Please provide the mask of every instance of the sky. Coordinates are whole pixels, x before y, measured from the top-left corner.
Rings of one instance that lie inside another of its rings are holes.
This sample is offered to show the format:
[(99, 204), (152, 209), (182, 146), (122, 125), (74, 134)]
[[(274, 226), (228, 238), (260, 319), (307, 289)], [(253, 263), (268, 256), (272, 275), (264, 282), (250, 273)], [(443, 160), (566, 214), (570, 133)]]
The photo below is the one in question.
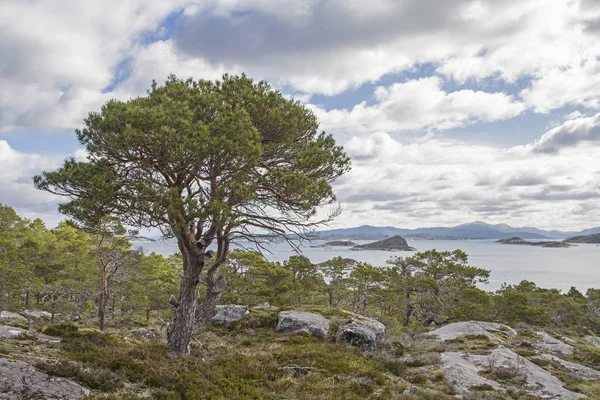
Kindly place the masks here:
[(600, 0), (209, 0), (1, 0), (0, 5), (0, 202), (11, 206), (27, 218), (41, 218), (52, 227), (63, 218), (56, 211), (59, 198), (33, 188), (31, 176), (59, 167), (66, 157), (85, 155), (74, 134), (88, 112), (97, 111), (109, 99), (125, 100), (145, 94), (153, 79), (163, 82), (170, 73), (182, 78), (217, 79), (224, 73), (245, 73), (257, 80), (266, 80), (287, 96), (300, 100), (318, 116), (322, 129), (334, 136), (352, 159), (352, 170), (333, 184), (343, 212), (330, 227), (347, 227), (368, 224), (407, 228), (454, 225), (474, 221), (577, 231), (600, 223)]

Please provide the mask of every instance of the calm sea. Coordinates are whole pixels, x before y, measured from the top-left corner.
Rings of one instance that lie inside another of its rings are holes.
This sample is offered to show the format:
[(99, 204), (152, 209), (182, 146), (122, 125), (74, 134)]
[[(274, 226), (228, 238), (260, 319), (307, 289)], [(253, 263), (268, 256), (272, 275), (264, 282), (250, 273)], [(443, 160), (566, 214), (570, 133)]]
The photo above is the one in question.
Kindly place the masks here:
[[(497, 290), (503, 283), (516, 284), (523, 280), (533, 281), (540, 287), (561, 289), (567, 291), (572, 285), (584, 292), (589, 288), (600, 288), (600, 246), (593, 244), (580, 244), (571, 248), (547, 248), (528, 246), (499, 244), (492, 240), (441, 241), (418, 240), (408, 240), (409, 245), (420, 251), (431, 249), (444, 250), (461, 249), (469, 255), (469, 261), (471, 265), (491, 270), (490, 283), (481, 287), (486, 290)], [(306, 245), (301, 248), (302, 254), (306, 256), (314, 263), (319, 263), (338, 256), (349, 258), (381, 267), (392, 256), (410, 256), (413, 252), (362, 251), (353, 251), (348, 248), (335, 247), (329, 248), (316, 248)], [(174, 241), (158, 241), (156, 242), (135, 242), (134, 246), (143, 248), (145, 252), (155, 252), (166, 256), (179, 251)], [(298, 253), (286, 243), (273, 243), (268, 246), (270, 253), (262, 251), (269, 261), (283, 261)], [(311, 245), (320, 245), (324, 241), (314, 241)], [(370, 241), (353, 241), (360, 245)]]

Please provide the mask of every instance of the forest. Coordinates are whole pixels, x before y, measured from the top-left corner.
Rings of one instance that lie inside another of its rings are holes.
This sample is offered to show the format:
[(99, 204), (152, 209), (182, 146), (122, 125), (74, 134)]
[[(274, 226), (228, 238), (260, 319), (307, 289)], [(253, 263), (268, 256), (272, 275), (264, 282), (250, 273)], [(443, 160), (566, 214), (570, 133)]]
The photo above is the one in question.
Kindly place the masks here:
[[(388, 319), (399, 326), (418, 324), (425, 327), (466, 320), (490, 321), (511, 324), (522, 322), (538, 326), (576, 329), (583, 333), (590, 331), (600, 333), (600, 289), (590, 289), (584, 294), (573, 287), (566, 294), (558, 290), (538, 287), (532, 282), (524, 281), (517, 285), (506, 285), (494, 292), (484, 291), (489, 271), (469, 265), (467, 254), (459, 250), (440, 252), (434, 250), (417, 253), (411, 257), (392, 256), (386, 265), (373, 265), (349, 262), (339, 257), (318, 265), (301, 255), (293, 256), (283, 263), (268, 262), (258, 251), (236, 249), (231, 252), (222, 271), (227, 286), (221, 300), (221, 304), (239, 304), (251, 307), (265, 305), (275, 307), (319, 307), (348, 310), (367, 316)], [(52, 320), (87, 321), (102, 330), (107, 325), (126, 318), (141, 321), (157, 318), (168, 320), (172, 308), (168, 299), (177, 293), (182, 269), (181, 255), (177, 254), (165, 257), (136, 250), (127, 238), (125, 229), (118, 222), (106, 220), (96, 230), (86, 232), (67, 220), (49, 230), (40, 219), (32, 221), (21, 217), (9, 206), (0, 204), (0, 291), (0, 306), (2, 310), (15, 311), (30, 309), (44, 310), (52, 314)]]

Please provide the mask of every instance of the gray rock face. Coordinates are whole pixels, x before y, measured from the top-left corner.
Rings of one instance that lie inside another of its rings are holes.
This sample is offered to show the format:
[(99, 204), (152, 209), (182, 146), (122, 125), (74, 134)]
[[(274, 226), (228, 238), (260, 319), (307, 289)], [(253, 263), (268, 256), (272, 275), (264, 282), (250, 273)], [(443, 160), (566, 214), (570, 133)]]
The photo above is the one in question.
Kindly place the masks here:
[(283, 311), (279, 313), (277, 328), (277, 332), (281, 333), (292, 334), (304, 332), (321, 338), (325, 338), (329, 332), (330, 321), (319, 314), (297, 311)]
[(436, 335), (441, 341), (451, 340), (461, 336), (474, 335), (484, 335), (493, 340), (498, 342), (502, 336), (512, 338), (517, 336), (517, 332), (513, 329), (506, 325), (495, 323), (475, 321), (467, 321), (463, 322), (451, 323), (428, 333), (428, 335)]
[(228, 325), (234, 322), (241, 320), (245, 315), (249, 313), (246, 307), (239, 305), (216, 305), (217, 312), (215, 316), (211, 319), (212, 324), (217, 325)]
[(556, 356), (549, 354), (545, 354), (541, 356), (558, 363), (575, 375), (579, 378), (585, 380), (596, 380), (600, 379), (600, 372), (592, 368), (587, 367), (577, 363), (566, 361)]
[(496, 389), (501, 389), (501, 386), (497, 382), (478, 375), (480, 368), (468, 359), (467, 353), (455, 352), (450, 353), (443, 353), (441, 357), (442, 362), (442, 366), (448, 382), (455, 391), (460, 394), (464, 394), (468, 392), (471, 387), (487, 384)]
[(541, 331), (536, 334), (540, 336), (540, 340), (534, 343), (533, 342), (533, 347), (541, 351), (553, 353), (561, 355), (566, 355), (573, 354), (574, 350), (572, 346), (552, 337), (544, 332)]
[(11, 326), (0, 325), (0, 338), (14, 338), (20, 335), (34, 335), (37, 339), (55, 343), (59, 343), (61, 339), (56, 337), (46, 335)]
[(2, 311), (0, 314), (0, 318), (8, 318), (15, 319), (19, 320), (26, 321), (26, 318), (19, 314), (7, 311)]
[(491, 366), (495, 369), (499, 368), (508, 369), (521, 376), (525, 381), (521, 388), (531, 395), (547, 399), (574, 400), (585, 396), (563, 388), (563, 383), (557, 378), (539, 366), (529, 361), (503, 346), (499, 346), (487, 355), (479, 355), (460, 352), (454, 353), (443, 353), (442, 358), (442, 366), (448, 375), (453, 377), (454, 389), (460, 394), (465, 394), (471, 386), (482, 384), (488, 384), (496, 388), (501, 387), (498, 383), (480, 376), (477, 372), (488, 370)]
[(22, 312), (21, 311), (20, 315), (28, 319), (51, 319), (52, 315), (51, 313), (44, 311), (30, 310), (26, 310)]
[(157, 337), (156, 333), (152, 331), (145, 328), (138, 328), (140, 329), (136, 329), (129, 332), (129, 336), (136, 339), (153, 339)]
[(596, 347), (600, 347), (600, 338), (596, 337), (597, 336), (586, 335), (585, 337), (584, 335), (584, 340), (588, 343)]
[(377, 347), (377, 343), (385, 338), (386, 327), (383, 324), (375, 320), (364, 318), (366, 319), (360, 319), (339, 327), (336, 337), (336, 341), (349, 343), (351, 345), (359, 347), (366, 351), (374, 351)]
[(29, 365), (23, 363), (0, 358), (0, 399), (5, 400), (53, 399), (68, 400), (83, 400), (91, 391), (68, 379), (50, 376), (36, 369)]

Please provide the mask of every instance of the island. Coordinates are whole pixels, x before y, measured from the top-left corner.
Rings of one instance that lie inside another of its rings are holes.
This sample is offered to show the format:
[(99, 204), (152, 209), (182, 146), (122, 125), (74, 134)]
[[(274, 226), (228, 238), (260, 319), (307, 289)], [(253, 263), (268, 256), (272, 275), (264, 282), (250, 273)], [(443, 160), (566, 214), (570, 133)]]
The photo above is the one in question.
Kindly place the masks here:
[(408, 246), (407, 241), (402, 237), (397, 235), (392, 237), (378, 241), (362, 245), (358, 245), (351, 248), (351, 250), (357, 250), (355, 251), (366, 250), (372, 250), (395, 251), (416, 251), (416, 249), (412, 247)]
[(595, 233), (597, 234), (593, 234), (576, 236), (564, 240), (564, 242), (569, 243), (579, 243), (596, 244), (600, 244), (600, 233)]
[(526, 245), (539, 247), (554, 248), (566, 248), (574, 246), (566, 242), (550, 241), (539, 241), (537, 242), (527, 241), (522, 238), (518, 237), (512, 237), (508, 238), (501, 239), (496, 241), (496, 243), (506, 244), (521, 245)]
[(334, 241), (330, 241), (323, 244), (312, 246), (310, 247), (314, 248), (333, 247), (352, 247), (357, 246), (357, 244), (351, 241), (343, 240), (338, 240)]
[(142, 236), (125, 236), (126, 239), (132, 242), (156, 242), (156, 240), (154, 239)]

